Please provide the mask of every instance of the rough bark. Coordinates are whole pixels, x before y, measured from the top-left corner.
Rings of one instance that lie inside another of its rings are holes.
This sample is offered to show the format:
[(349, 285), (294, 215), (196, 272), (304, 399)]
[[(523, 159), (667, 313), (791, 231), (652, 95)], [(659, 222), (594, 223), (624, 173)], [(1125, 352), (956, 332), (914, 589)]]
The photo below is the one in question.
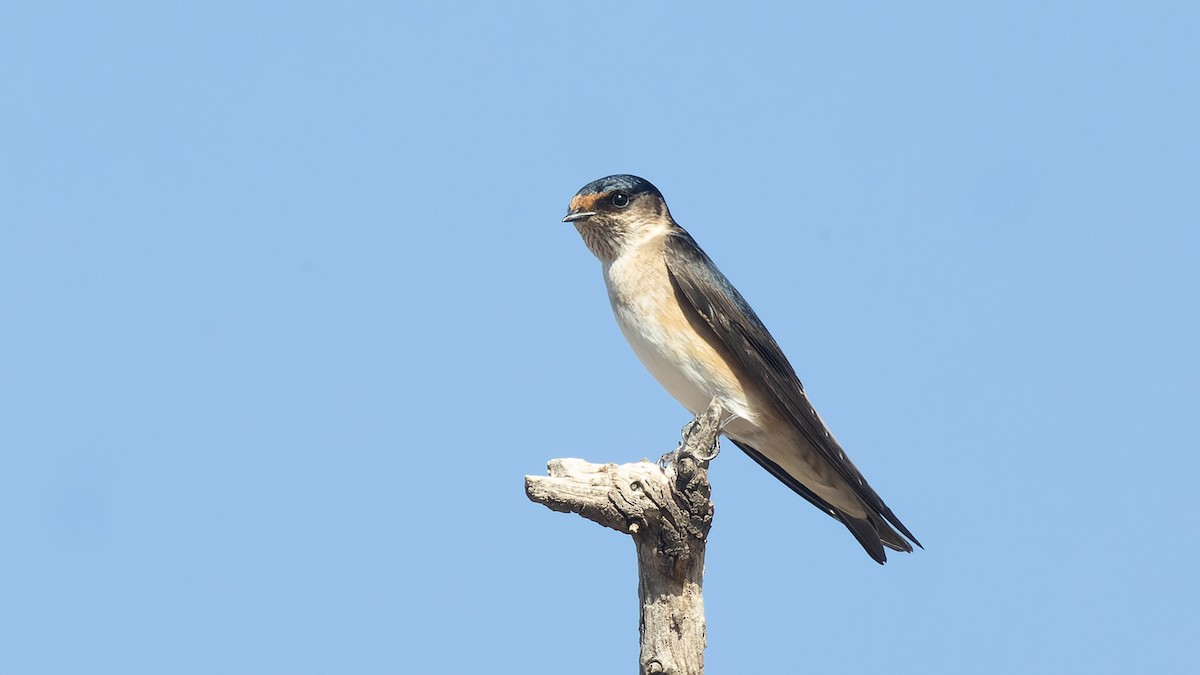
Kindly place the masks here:
[(707, 468), (716, 451), (722, 410), (715, 401), (685, 428), (683, 442), (657, 464), (646, 461), (630, 464), (595, 464), (579, 459), (552, 459), (548, 464), (549, 476), (526, 476), (527, 497), (556, 511), (576, 513), (599, 524), (633, 536), (637, 554), (640, 608), (640, 674), (702, 675), (706, 633), (702, 595), (705, 546), (713, 515)]

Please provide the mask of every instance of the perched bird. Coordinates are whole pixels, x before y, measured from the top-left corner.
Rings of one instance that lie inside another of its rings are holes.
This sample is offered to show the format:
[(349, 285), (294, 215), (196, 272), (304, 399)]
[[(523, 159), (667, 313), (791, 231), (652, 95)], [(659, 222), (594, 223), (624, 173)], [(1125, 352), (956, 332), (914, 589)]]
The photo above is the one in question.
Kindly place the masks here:
[(564, 221), (572, 223), (602, 265), (604, 280), (617, 324), (643, 365), (674, 398), (695, 415), (705, 410), (714, 396), (732, 416), (721, 432), (771, 474), (826, 513), (844, 524), (876, 562), (886, 562), (884, 547), (911, 553), (910, 541), (921, 546), (865, 480), (812, 407), (791, 364), (753, 310), (685, 230), (674, 221), (660, 192), (649, 182), (633, 175), (613, 175), (588, 183), (573, 198)]

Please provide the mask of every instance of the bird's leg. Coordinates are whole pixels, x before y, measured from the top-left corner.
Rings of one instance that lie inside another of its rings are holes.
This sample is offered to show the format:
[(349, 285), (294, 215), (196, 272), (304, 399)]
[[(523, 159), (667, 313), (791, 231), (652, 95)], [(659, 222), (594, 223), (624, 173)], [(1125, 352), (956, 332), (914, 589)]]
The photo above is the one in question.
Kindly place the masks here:
[[(710, 462), (720, 454), (720, 435), (724, 427), (735, 419), (737, 415), (731, 414), (717, 424), (713, 436), (712, 445), (708, 453), (701, 454), (697, 451), (693, 451), (693, 455), (701, 462)], [(697, 431), (696, 427), (702, 423), (702, 417), (714, 417), (719, 419), (719, 409), (715, 410), (711, 406), (717, 405), (715, 398), (709, 409), (692, 420), (684, 429), (684, 436), (682, 445), (686, 445), (690, 434)]]
[(681, 440), (675, 449), (662, 455), (658, 462), (659, 466), (665, 470), (668, 466), (676, 461), (686, 446), (689, 437), (692, 431), (699, 422), (700, 418), (703, 413), (697, 415), (690, 420), (680, 429)]
[[(721, 420), (721, 406), (715, 397), (706, 410), (698, 414), (681, 428), (681, 441), (674, 451), (664, 454), (659, 461), (659, 465), (665, 469), (670, 464), (676, 461), (684, 454), (689, 454), (697, 460), (703, 462), (709, 462), (720, 453), (719, 436), (722, 428), (732, 420), (734, 416)], [(711, 445), (704, 443), (706, 433), (712, 433)], [(702, 449), (700, 445), (709, 446)]]

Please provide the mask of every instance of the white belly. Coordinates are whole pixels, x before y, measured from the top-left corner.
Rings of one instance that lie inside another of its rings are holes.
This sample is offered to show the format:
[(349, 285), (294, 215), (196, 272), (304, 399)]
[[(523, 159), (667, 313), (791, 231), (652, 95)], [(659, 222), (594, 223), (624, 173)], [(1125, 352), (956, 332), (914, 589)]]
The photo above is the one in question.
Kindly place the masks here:
[(689, 411), (696, 414), (705, 410), (713, 397), (719, 397), (725, 410), (749, 422), (755, 419), (742, 386), (727, 362), (690, 323), (679, 305), (661, 256), (627, 256), (605, 267), (605, 280), (615, 318), (624, 336), (641, 362), (658, 382)]
[(678, 342), (668, 335), (664, 335), (631, 312), (614, 306), (614, 311), (619, 327), (639, 360), (664, 389), (693, 414), (697, 414), (705, 409), (713, 396), (727, 394), (726, 389), (708, 370), (684, 354)]

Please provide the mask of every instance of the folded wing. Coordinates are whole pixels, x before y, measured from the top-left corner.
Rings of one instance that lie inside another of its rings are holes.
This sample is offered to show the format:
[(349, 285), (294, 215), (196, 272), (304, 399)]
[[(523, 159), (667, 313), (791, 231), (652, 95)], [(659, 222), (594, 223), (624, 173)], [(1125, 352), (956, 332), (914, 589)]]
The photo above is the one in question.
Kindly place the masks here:
[[(911, 551), (911, 546), (888, 528), (880, 519), (884, 519), (915, 544), (921, 545), (866, 481), (825, 426), (809, 402), (796, 373), (767, 329), (738, 292), (720, 272), (687, 232), (679, 228), (668, 235), (665, 247), (665, 262), (679, 295), (711, 328), (731, 356), (750, 372), (763, 373), (765, 391), (822, 458), (843, 478), (866, 507), (872, 512), (867, 520), (875, 521), (880, 539), (887, 545), (898, 550)], [(783, 482), (823, 510), (844, 522), (874, 558), (881, 561), (882, 548), (877, 553), (864, 540), (863, 523), (850, 523), (844, 513), (839, 512), (753, 448), (740, 444), (743, 450)]]

